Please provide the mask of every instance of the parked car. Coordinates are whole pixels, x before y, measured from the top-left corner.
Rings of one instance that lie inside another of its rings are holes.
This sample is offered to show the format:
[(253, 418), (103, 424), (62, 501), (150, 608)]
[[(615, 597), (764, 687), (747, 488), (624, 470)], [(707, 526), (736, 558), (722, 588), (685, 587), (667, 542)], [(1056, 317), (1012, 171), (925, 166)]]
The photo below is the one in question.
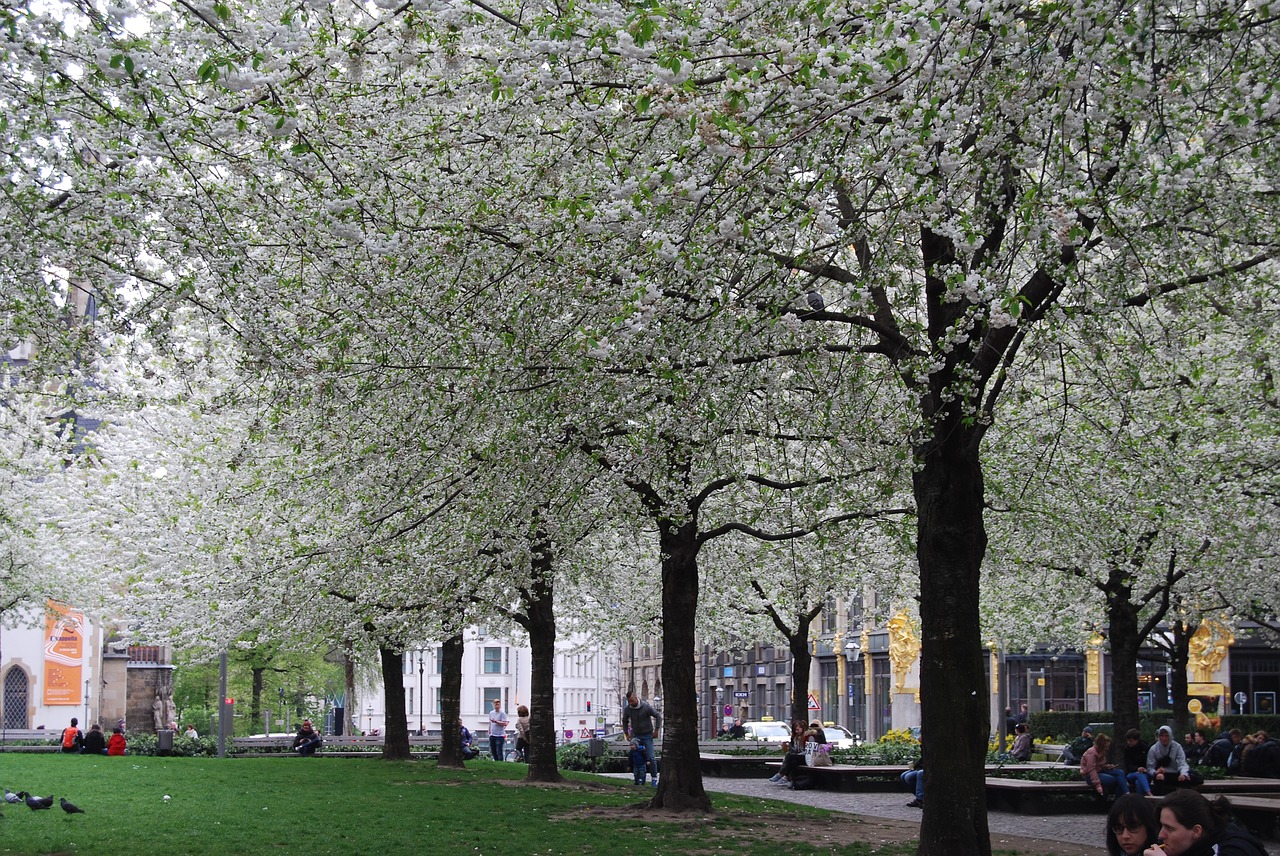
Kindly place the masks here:
[(823, 729), (828, 741), (834, 748), (843, 749), (851, 748), (859, 744), (858, 739), (847, 729), (842, 726), (836, 725), (824, 725)]
[(790, 738), (788, 727), (786, 723), (778, 721), (749, 721), (743, 723), (745, 734), (745, 739), (752, 740), (786, 743)]

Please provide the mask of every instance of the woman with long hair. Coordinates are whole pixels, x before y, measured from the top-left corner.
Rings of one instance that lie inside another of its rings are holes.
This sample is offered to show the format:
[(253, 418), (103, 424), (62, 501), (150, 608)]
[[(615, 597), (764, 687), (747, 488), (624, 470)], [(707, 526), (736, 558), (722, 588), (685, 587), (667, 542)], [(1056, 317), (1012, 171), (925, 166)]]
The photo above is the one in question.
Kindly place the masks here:
[(1131, 793), (1117, 798), (1108, 814), (1106, 833), (1106, 845), (1109, 856), (1140, 856), (1157, 841), (1160, 827), (1155, 808), (1150, 800), (1138, 794)]
[(1129, 792), (1127, 779), (1123, 771), (1118, 769), (1116, 765), (1108, 762), (1107, 757), (1111, 742), (1110, 737), (1106, 734), (1100, 734), (1095, 738), (1093, 747), (1087, 750), (1081, 760), (1080, 772), (1082, 777), (1096, 792), (1101, 799), (1109, 792), (1114, 792), (1118, 797)]
[(795, 770), (805, 764), (804, 747), (807, 740), (808, 725), (803, 719), (794, 719), (791, 724), (791, 733), (786, 755), (781, 770), (769, 780), (776, 784), (790, 784), (790, 780)]
[(1267, 856), (1265, 849), (1255, 837), (1231, 821), (1231, 806), (1228, 800), (1220, 797), (1212, 803), (1196, 791), (1180, 788), (1167, 796), (1160, 803), (1161, 842), (1144, 850), (1144, 856)]

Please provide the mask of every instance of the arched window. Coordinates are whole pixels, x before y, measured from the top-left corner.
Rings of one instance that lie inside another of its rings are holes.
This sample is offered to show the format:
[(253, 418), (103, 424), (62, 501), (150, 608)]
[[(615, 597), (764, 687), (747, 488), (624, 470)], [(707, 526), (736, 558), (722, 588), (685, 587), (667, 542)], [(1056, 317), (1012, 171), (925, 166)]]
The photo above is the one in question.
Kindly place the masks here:
[(8, 729), (26, 729), (31, 726), (28, 719), (29, 699), (29, 685), (27, 673), (19, 667), (14, 666), (6, 673), (3, 684), (3, 728)]

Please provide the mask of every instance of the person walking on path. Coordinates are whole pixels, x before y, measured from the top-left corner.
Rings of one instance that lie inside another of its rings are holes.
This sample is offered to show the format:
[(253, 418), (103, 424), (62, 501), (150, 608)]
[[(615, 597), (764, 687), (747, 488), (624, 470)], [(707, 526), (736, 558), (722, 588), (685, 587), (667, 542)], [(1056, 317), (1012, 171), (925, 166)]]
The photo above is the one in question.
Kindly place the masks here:
[(519, 760), (523, 762), (528, 762), (530, 719), (530, 712), (527, 706), (519, 705), (517, 709), (516, 733), (517, 733), (515, 749)]
[(630, 738), (635, 738), (645, 752), (652, 778), (652, 783), (656, 788), (659, 774), (654, 747), (654, 742), (661, 727), (661, 715), (647, 702), (641, 701), (633, 690), (627, 697), (627, 705), (623, 706), (622, 719), (622, 726), (625, 734)]
[(489, 714), (489, 727), (488, 734), (492, 759), (496, 761), (503, 761), (507, 725), (509, 721), (508, 715), (501, 709), (501, 701), (496, 698), (492, 701), (493, 707)]

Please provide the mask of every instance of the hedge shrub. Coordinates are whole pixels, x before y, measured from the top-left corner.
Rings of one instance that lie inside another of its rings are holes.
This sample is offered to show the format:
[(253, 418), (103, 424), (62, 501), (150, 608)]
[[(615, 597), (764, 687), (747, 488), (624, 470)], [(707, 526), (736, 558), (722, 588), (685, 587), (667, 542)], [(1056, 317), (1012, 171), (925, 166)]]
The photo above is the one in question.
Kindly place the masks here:
[[(1052, 737), (1055, 742), (1068, 742), (1078, 736), (1086, 725), (1093, 723), (1112, 722), (1114, 717), (1112, 711), (1064, 711), (1060, 712), (1042, 712), (1031, 714), (1028, 720), (1033, 739), (1043, 741), (1045, 737)], [(1272, 735), (1280, 734), (1280, 715), (1223, 715), (1219, 731), (1237, 728), (1246, 733), (1263, 730)], [(1173, 714), (1171, 710), (1141, 711), (1139, 728), (1145, 741), (1153, 741), (1160, 726), (1172, 724)], [(1215, 732), (1204, 734), (1210, 741), (1217, 736)], [(1112, 732), (1112, 738), (1119, 737)]]

